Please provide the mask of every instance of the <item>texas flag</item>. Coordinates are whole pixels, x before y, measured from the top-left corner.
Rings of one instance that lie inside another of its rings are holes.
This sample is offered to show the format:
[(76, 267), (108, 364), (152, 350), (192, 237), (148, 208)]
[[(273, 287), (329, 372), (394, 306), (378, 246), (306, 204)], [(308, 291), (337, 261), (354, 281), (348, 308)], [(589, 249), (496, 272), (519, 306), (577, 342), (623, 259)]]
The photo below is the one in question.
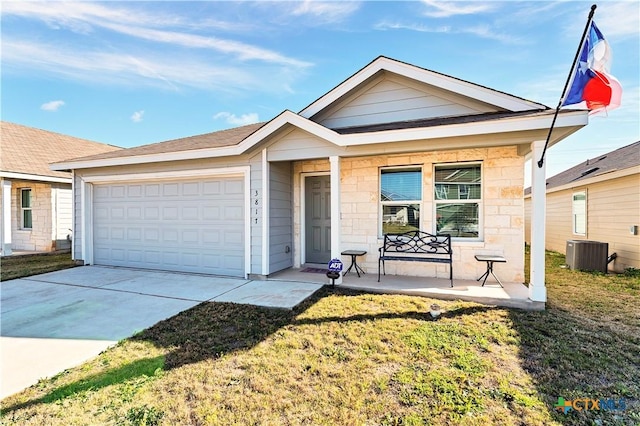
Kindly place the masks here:
[(575, 106), (588, 108), (591, 114), (611, 110), (621, 105), (622, 88), (618, 80), (610, 74), (611, 56), (611, 48), (593, 21), (592, 21), (588, 30), (570, 88), (562, 104), (562, 106), (580, 104)]

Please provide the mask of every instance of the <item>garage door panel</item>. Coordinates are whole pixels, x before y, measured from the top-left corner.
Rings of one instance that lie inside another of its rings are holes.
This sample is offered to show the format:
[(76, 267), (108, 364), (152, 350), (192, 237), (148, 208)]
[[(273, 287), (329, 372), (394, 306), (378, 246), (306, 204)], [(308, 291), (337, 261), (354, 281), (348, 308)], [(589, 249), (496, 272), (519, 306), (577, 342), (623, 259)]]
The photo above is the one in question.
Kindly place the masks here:
[(244, 276), (244, 190), (242, 177), (187, 181), (99, 185), (94, 186), (94, 263), (108, 265)]

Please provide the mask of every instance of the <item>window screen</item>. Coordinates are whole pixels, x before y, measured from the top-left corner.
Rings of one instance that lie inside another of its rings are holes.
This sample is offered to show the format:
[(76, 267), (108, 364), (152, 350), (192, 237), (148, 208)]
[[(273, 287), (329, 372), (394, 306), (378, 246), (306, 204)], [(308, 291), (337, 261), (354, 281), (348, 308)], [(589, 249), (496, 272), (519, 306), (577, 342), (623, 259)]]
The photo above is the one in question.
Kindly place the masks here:
[(400, 168), (396, 169), (381, 169), (380, 174), (381, 229), (383, 234), (396, 233), (400, 233), (420, 229), (421, 208), (422, 194), (422, 172), (421, 168)]
[(482, 177), (480, 164), (458, 164), (456, 165), (439, 165), (435, 167), (434, 190), (434, 198), (436, 206), (436, 233), (449, 234), (454, 237), (473, 238), (479, 238), (480, 209), (482, 198)]

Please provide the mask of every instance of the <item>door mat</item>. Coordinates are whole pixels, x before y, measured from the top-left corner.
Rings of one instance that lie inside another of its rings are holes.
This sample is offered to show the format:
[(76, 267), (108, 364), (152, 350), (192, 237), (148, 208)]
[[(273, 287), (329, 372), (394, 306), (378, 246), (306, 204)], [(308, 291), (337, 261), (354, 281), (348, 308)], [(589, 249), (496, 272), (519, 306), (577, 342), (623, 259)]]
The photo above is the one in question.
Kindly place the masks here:
[(326, 269), (316, 268), (311, 267), (307, 267), (307, 268), (301, 270), (301, 272), (318, 273), (326, 273), (327, 271)]

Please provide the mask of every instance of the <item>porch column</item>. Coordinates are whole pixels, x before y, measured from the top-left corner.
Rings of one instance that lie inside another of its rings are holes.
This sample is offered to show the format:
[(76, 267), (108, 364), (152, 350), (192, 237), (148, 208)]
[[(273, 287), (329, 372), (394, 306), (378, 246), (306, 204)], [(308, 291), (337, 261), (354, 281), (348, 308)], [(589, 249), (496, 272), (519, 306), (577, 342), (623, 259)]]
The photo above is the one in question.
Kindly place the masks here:
[(12, 184), (10, 180), (2, 179), (1, 184), (2, 209), (1, 216), (1, 232), (2, 255), (12, 255), (12, 234), (11, 229), (12, 225), (11, 214), (11, 194)]
[[(329, 157), (330, 163), (331, 218), (331, 255), (332, 259), (336, 258), (341, 259), (341, 207), (340, 168), (340, 157), (336, 156)], [(342, 284), (342, 274), (335, 282), (338, 284)]]
[(531, 146), (532, 156), (531, 199), (531, 232), (530, 267), (529, 300), (536, 302), (546, 302), (545, 269), (545, 244), (546, 222), (546, 160), (540, 169), (537, 163), (541, 156), (546, 141), (534, 141)]
[(270, 241), (269, 228), (269, 213), (270, 205), (269, 207), (270, 193), (270, 163), (268, 162), (267, 151), (265, 147), (262, 151), (262, 233), (262, 275), (267, 277), (270, 273), (269, 268), (270, 264), (269, 259), (270, 255), (269, 250)]

